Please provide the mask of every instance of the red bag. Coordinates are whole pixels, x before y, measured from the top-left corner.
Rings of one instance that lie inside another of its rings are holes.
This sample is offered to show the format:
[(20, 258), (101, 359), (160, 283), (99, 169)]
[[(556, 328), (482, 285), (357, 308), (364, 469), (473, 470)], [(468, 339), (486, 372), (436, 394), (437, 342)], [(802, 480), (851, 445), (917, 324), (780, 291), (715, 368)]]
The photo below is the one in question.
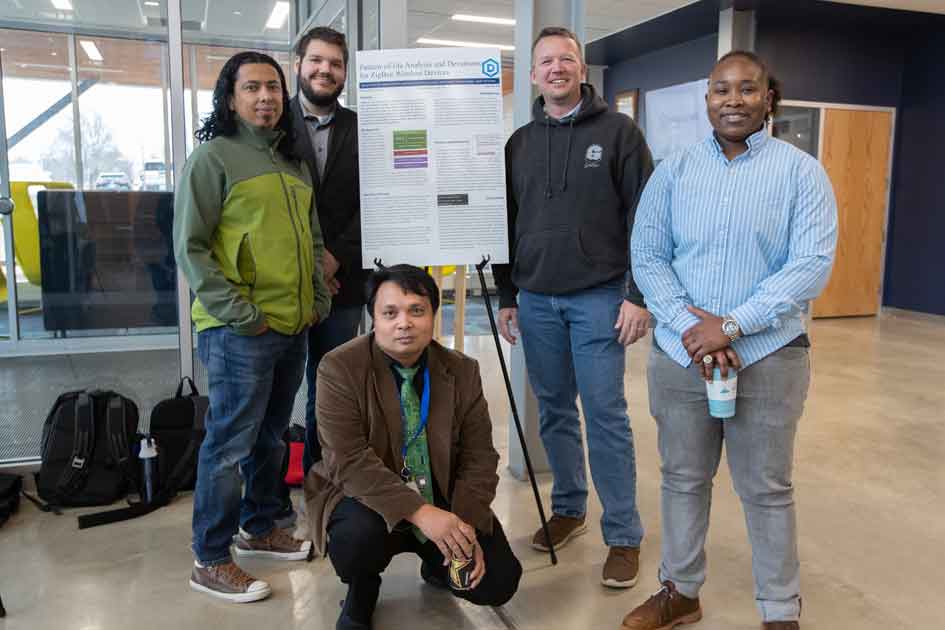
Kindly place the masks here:
[(284, 479), (287, 486), (294, 487), (301, 487), (304, 478), (303, 463), (304, 443), (291, 441), (289, 444), (289, 463), (287, 472)]

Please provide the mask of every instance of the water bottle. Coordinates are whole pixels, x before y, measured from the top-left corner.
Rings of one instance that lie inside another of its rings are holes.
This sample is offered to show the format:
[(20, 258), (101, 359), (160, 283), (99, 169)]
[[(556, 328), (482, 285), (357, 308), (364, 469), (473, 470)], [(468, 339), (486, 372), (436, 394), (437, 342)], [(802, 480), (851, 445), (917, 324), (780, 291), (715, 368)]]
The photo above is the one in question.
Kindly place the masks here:
[(157, 446), (154, 438), (147, 437), (141, 439), (139, 457), (141, 464), (142, 494), (141, 498), (143, 503), (151, 504), (159, 488), (157, 450)]

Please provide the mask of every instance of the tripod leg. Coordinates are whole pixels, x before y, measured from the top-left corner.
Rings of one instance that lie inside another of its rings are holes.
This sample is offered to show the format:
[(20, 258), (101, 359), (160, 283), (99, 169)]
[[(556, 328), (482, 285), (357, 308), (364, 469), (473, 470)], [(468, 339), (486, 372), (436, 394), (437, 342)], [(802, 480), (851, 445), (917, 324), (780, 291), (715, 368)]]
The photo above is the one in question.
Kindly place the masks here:
[[(504, 378), (514, 421), (535, 499), (545, 540), (550, 543), (551, 539), (548, 529), (547, 523), (537, 484), (514, 397), (508, 372), (500, 344), (499, 336), (483, 271), (485, 265), (489, 262), (489, 258), (484, 258), (476, 267), (480, 281), (483, 296), (493, 335), (501, 368)], [(553, 545), (549, 545), (549, 552), (552, 564), (557, 564), (557, 557)]]

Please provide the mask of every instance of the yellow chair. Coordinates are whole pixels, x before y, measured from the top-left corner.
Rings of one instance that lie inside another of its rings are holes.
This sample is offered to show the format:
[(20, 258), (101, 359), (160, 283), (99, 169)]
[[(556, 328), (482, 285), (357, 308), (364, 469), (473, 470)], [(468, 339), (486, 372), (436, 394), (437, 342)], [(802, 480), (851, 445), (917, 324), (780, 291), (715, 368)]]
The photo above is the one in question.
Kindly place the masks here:
[(41, 286), (40, 250), (38, 220), (29, 195), (29, 187), (34, 186), (41, 186), (47, 189), (63, 189), (70, 190), (74, 188), (72, 184), (63, 182), (10, 181), (11, 197), (14, 203), (14, 211), (8, 218), (12, 218), (13, 236), (15, 255), (27, 280), (33, 285)]
[(5, 274), (1, 268), (0, 271), (0, 305), (6, 302), (8, 298), (8, 291)]

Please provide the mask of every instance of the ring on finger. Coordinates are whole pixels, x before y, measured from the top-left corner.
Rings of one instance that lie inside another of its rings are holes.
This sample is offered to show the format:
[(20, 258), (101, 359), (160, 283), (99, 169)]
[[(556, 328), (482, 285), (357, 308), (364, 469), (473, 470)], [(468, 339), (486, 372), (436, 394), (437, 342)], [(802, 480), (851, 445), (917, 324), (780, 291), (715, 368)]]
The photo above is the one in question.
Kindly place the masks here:
[(710, 354), (706, 354), (702, 359), (703, 364), (708, 365), (712, 365), (714, 361), (714, 357)]

